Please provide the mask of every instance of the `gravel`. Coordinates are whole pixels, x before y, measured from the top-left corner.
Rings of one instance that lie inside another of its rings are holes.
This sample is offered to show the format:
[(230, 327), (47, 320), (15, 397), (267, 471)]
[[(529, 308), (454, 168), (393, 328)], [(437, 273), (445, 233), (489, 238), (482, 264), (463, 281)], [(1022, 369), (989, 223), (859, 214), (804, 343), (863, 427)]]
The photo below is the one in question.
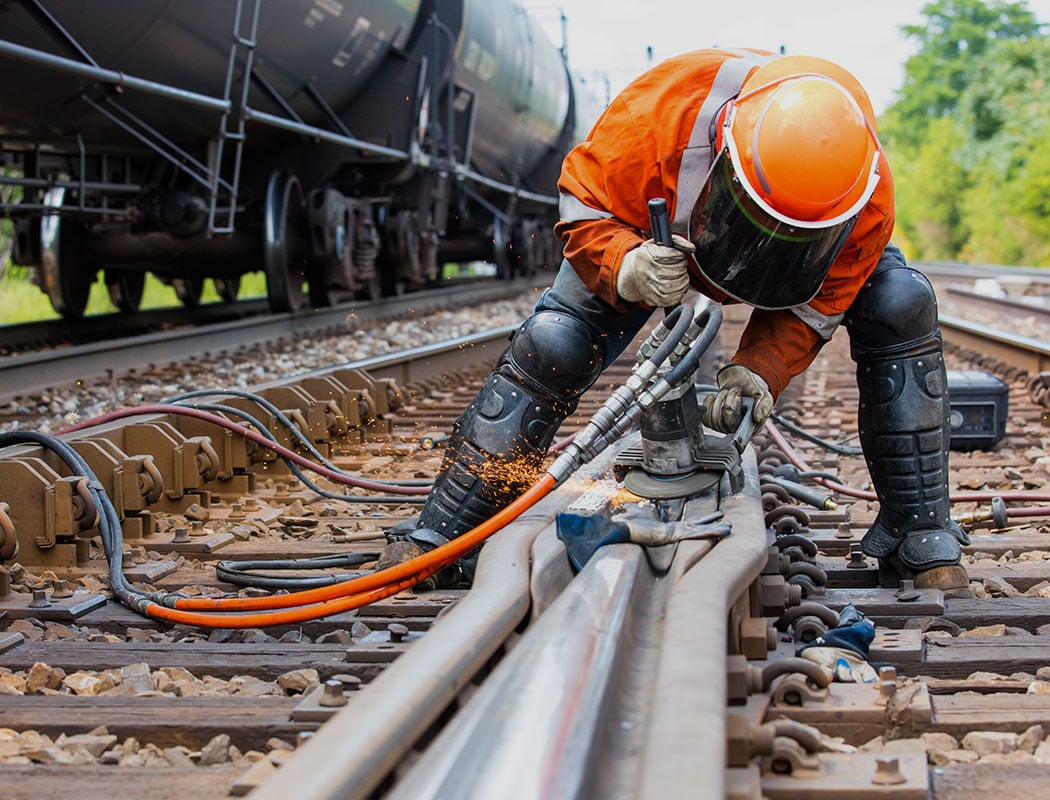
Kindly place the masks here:
[(18, 406), (0, 410), (7, 419), (0, 423), (0, 431), (29, 430), (46, 433), (123, 408), (159, 402), (188, 391), (213, 388), (246, 389), (287, 376), (443, 341), (521, 322), (527, 317), (536, 301), (536, 293), (529, 292), (519, 298), (452, 310), (443, 310), (401, 319), (351, 325), (347, 331), (335, 335), (263, 344), (231, 354), (227, 353), (164, 366), (110, 382), (78, 386), (20, 399)]

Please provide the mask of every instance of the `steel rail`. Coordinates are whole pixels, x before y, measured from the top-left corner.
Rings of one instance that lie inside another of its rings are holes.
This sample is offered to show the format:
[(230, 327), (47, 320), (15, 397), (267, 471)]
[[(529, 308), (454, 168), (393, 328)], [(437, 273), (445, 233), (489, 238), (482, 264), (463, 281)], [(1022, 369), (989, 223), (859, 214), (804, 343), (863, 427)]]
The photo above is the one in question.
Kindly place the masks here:
[(910, 265), (929, 276), (956, 278), (967, 278), (980, 277), (999, 278), (1005, 276), (1021, 278), (1034, 282), (1043, 283), (1050, 283), (1050, 276), (1045, 268), (1029, 266), (1008, 266), (1002, 265), (939, 261), (931, 261), (927, 262), (917, 261)]
[(76, 346), (123, 336), (142, 335), (151, 330), (164, 329), (169, 330), (190, 326), (202, 326), (268, 314), (269, 310), (265, 298), (240, 300), (234, 303), (209, 302), (192, 309), (183, 306), (148, 310), (133, 314), (117, 312), (86, 316), (75, 320), (63, 320), (53, 319), (0, 326), (0, 348), (13, 352), (36, 352), (49, 342), (55, 342), (63, 346)]
[(501, 797), (535, 798), (588, 796), (592, 766), (601, 761), (597, 750), (606, 744), (601, 732), (615, 714), (609, 713), (634, 643), (628, 633), (637, 605), (652, 603), (653, 581), (640, 548), (626, 544), (602, 547), (525, 636), (389, 795), (391, 800), (456, 797), (462, 800)]
[(1034, 375), (1050, 368), (1050, 342), (1046, 341), (1007, 333), (982, 325), (951, 316), (940, 315), (939, 319), (942, 335), (945, 342), (965, 349), (973, 350), (988, 358), (994, 359), (1026, 371)]
[(493, 656), (528, 615), (530, 606), (530, 550), (535, 539), (578, 494), (567, 487), (546, 498), (497, 534), (482, 548), (473, 588), (416, 643), (338, 713), (267, 782), (253, 791), (254, 800), (285, 800), (290, 796), (307, 800), (349, 800), (368, 797)]
[(390, 798), (591, 797), (621, 796), (724, 799), (726, 791), (726, 651), (717, 644), (728, 641), (730, 610), (739, 603), (768, 560), (768, 543), (753, 452), (747, 451), (744, 488), (735, 496), (724, 486), (693, 499), (686, 506), (683, 519), (701, 515), (717, 504), (734, 523), (734, 535), (714, 546), (707, 542), (681, 542), (668, 580), (652, 573), (640, 548), (623, 545), (603, 548), (526, 634), (463, 710), (391, 792)]
[(1043, 296), (1035, 296), (1027, 300), (1020, 298), (991, 296), (958, 286), (953, 285), (945, 288), (946, 294), (962, 298), (968, 303), (979, 304), (1006, 313), (1013, 311), (1020, 311), (1043, 320), (1050, 318), (1050, 306), (1045, 305)]
[[(734, 534), (718, 544), (682, 541), (667, 573), (654, 569), (641, 547), (625, 545), (604, 546), (535, 621), (460, 711), (386, 795), (393, 800), (455, 797), (461, 799), (509, 796), (525, 798), (635, 796), (640, 797), (725, 798), (727, 680), (725, 647), (730, 614), (767, 562), (768, 544), (753, 452), (746, 451), (745, 484), (740, 493), (730, 494), (727, 481), (687, 502), (683, 519), (721, 507), (733, 521)], [(346, 740), (332, 737), (326, 728), (322, 735), (346, 758), (357, 759)], [(383, 700), (370, 694), (385, 716), (400, 714), (398, 700)], [(608, 482), (588, 494), (605, 495), (606, 505), (615, 491)], [(319, 800), (349, 795), (310, 791), (305, 796)], [(537, 538), (536, 547), (554, 534), (548, 529)], [(292, 760), (305, 781), (310, 772)], [(353, 783), (345, 778), (336, 791), (344, 791)], [(429, 634), (452, 633), (451, 624)], [(585, 495), (579, 505), (598, 505)], [(401, 658), (422, 658), (416, 649)]]
[[(0, 404), (34, 393), (76, 383), (119, 377), (153, 364), (177, 362), (210, 353), (229, 352), (266, 341), (297, 337), (323, 330), (337, 330), (371, 319), (418, 310), (441, 307), (455, 302), (460, 304), (498, 299), (527, 291), (539, 284), (533, 279), (468, 286), (440, 292), (401, 296), (368, 303), (339, 305), (331, 308), (234, 320), (203, 327), (190, 327), (110, 341), (0, 358)], [(466, 338), (447, 346), (453, 348), (471, 347)], [(507, 332), (500, 328), (494, 336), (506, 336)], [(389, 355), (382, 358), (395, 359), (397, 355)]]
[[(724, 491), (720, 507), (733, 524), (733, 533), (714, 547), (713, 558), (702, 558), (707, 543), (682, 542), (679, 554), (679, 574), (667, 604), (658, 671), (652, 679), (658, 690), (653, 700), (638, 797), (682, 798), (692, 800), (724, 800), (725, 794), (727, 677), (725, 644), (729, 639), (728, 621), (731, 607), (742, 597), (767, 563), (769, 546), (753, 449), (749, 447), (743, 455), (745, 480), (741, 492), (734, 495)], [(723, 489), (729, 483), (723, 476)], [(690, 556), (686, 546), (695, 549)]]

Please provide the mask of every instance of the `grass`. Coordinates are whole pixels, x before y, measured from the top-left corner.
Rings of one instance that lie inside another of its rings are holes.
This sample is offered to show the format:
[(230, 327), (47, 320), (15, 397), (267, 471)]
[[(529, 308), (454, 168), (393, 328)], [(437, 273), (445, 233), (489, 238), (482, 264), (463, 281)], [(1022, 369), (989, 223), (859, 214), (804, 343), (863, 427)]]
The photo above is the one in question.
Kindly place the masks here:
[[(13, 266), (9, 264), (0, 278), (0, 325), (8, 325), (28, 322), (58, 319), (59, 315), (52, 309), (48, 296), (30, 281), (31, 268)], [(161, 308), (176, 307), (181, 305), (172, 287), (164, 283), (151, 274), (147, 275), (141, 306), (141, 310)], [(117, 310), (110, 300), (108, 290), (100, 273), (90, 290), (89, 298), (85, 315), (113, 314)], [(265, 280), (262, 273), (251, 273), (242, 277), (239, 298), (266, 296)], [(220, 300), (211, 280), (205, 282), (201, 302), (206, 303)]]
[[(59, 315), (52, 308), (48, 296), (31, 282), (32, 268), (9, 264), (0, 273), (0, 326), (59, 319)], [(147, 272), (140, 310), (177, 307), (181, 305), (173, 288)], [(110, 299), (101, 271), (90, 289), (85, 315), (100, 315), (113, 313), (117, 310)], [(468, 265), (444, 264), (441, 275), (444, 280), (472, 275), (489, 276), (495, 269), (490, 265), (477, 262)], [(242, 275), (239, 299), (266, 297), (266, 282), (262, 271)], [(220, 301), (212, 280), (207, 280), (204, 285), (201, 302), (207, 303)]]

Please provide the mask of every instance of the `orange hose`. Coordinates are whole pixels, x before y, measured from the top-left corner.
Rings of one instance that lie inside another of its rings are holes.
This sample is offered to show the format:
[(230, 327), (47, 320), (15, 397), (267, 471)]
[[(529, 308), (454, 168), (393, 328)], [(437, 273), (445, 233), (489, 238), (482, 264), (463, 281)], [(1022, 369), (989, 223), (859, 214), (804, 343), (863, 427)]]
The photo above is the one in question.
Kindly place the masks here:
[[(448, 543), (400, 564), (337, 584), (281, 595), (247, 598), (181, 598), (175, 601), (174, 610), (154, 603), (145, 610), (148, 615), (174, 622), (212, 627), (257, 627), (298, 622), (322, 617), (356, 608), (389, 596), (424, 580), (470, 551), (548, 494), (556, 486), (556, 479), (549, 473), (544, 473), (525, 493), (487, 520)], [(178, 612), (207, 611), (249, 612), (291, 608), (284, 613), (266, 614), (182, 614)], [(312, 608), (320, 603), (322, 608)]]
[(295, 624), (353, 610), (393, 595), (425, 579), (439, 570), (444, 565), (438, 565), (409, 578), (366, 592), (317, 604), (303, 605), (275, 611), (236, 614), (177, 610), (153, 603), (148, 604), (143, 613), (153, 618), (174, 623), (210, 628), (238, 628), (261, 627)]

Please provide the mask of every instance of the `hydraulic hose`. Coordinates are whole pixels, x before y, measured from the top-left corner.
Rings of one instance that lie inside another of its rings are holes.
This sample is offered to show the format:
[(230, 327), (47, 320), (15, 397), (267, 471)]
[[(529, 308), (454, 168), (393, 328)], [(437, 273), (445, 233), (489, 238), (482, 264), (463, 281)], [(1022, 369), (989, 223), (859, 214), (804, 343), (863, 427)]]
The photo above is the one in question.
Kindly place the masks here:
[(669, 310), (658, 326), (638, 350), (637, 359), (638, 363), (649, 361), (658, 365), (667, 360), (678, 345), (683, 341), (693, 323), (693, 307), (687, 303), (682, 303)]
[(173, 598), (172, 606), (151, 602), (137, 604), (136, 610), (149, 616), (170, 622), (208, 627), (239, 628), (292, 624), (352, 610), (393, 595), (422, 581), (467, 553), (547, 495), (558, 484), (550, 472), (542, 474), (525, 493), (484, 522), (448, 543), (406, 562), (340, 584), (282, 595), (251, 598)]
[[(641, 357), (629, 380), (630, 385), (611, 398), (595, 417), (602, 421), (597, 426), (592, 418), (589, 446), (580, 448), (573, 439), (566, 452), (519, 497), (479, 525), (451, 541), (409, 561), (344, 581), (285, 594), (260, 597), (190, 598), (168, 593), (143, 593), (129, 588), (110, 547), (111, 571), (116, 563), (114, 585), (120, 599), (128, 606), (145, 615), (168, 622), (206, 627), (235, 628), (287, 625), (349, 611), (390, 596), (419, 583), (470, 552), (549, 493), (612, 440), (611, 433), (622, 434), (639, 415), (674, 385), (665, 378), (655, 378), (659, 367), (670, 355), (685, 352), (668, 376), (693, 375), (722, 318), (708, 306), (692, 320), (685, 313), (692, 308), (685, 304), (672, 311), (645, 346), (653, 354)], [(231, 430), (301, 466), (340, 482), (351, 482), (344, 473), (313, 463), (262, 435), (217, 414), (181, 405), (148, 405), (114, 412), (67, 428), (61, 433), (69, 433), (130, 416), (150, 414), (180, 414), (202, 419)], [(427, 494), (429, 487), (403, 486), (353, 479), (353, 486), (411, 494)]]
[(696, 330), (696, 337), (682, 359), (675, 365), (664, 379), (672, 386), (676, 385), (691, 377), (698, 370), (700, 361), (719, 330), (723, 316), (721, 308), (708, 302), (697, 314), (693, 321)]
[[(294, 475), (306, 486), (321, 497), (342, 502), (353, 503), (367, 502), (372, 503), (381, 502), (424, 503), (425, 497), (418, 496), (399, 496), (354, 495), (340, 494), (323, 489), (310, 479), (297, 464), (286, 458), (282, 458)], [(275, 445), (281, 447), (274, 435), (257, 419), (241, 409), (220, 404), (205, 404), (200, 403), (185, 407), (239, 418), (248, 423)], [(351, 480), (356, 480), (356, 477), (340, 469), (322, 456), (311, 443), (308, 450), (331, 470)], [(432, 482), (400, 482), (375, 481), (385, 486), (430, 486)], [(290, 430), (298, 434), (301, 441), (310, 442), (293, 425)], [(183, 407), (179, 401), (178, 407)]]
[(578, 432), (549, 470), (559, 482), (564, 480), (583, 463), (592, 458), (616, 439), (628, 432), (638, 419), (675, 385), (686, 379), (691, 381), (704, 353), (716, 334), (722, 319), (721, 309), (701, 298), (703, 306), (695, 315), (677, 350), (678, 361), (664, 377), (657, 375), (662, 362), (647, 359), (637, 364), (625, 384), (617, 389), (591, 418), (586, 427)]
[[(158, 618), (187, 624), (228, 627), (242, 627), (287, 624), (354, 609), (396, 593), (429, 577), (474, 549), (490, 536), (544, 497), (602, 448), (581, 449), (573, 442), (546, 472), (522, 495), (484, 522), (447, 543), (409, 561), (338, 584), (314, 588), (282, 595), (247, 598), (173, 598), (161, 605), (146, 606), (143, 612)], [(656, 354), (670, 354), (680, 341), (672, 336), (653, 346), (654, 356), (643, 360), (631, 374), (635, 384), (624, 394), (611, 398), (595, 416), (613, 421), (622, 410), (621, 405), (633, 406), (638, 390), (645, 388), (653, 403), (662, 392), (649, 385), (661, 363), (655, 360)], [(689, 325), (679, 325), (684, 310), (670, 316), (674, 326), (670, 332), (687, 331), (697, 320), (690, 320)], [(711, 311), (706, 309), (699, 317), (710, 328)], [(706, 347), (715, 334), (712, 330), (709, 336), (701, 337), (700, 347)], [(658, 380), (664, 392), (671, 387), (666, 381)]]
[(782, 415), (774, 413), (770, 416), (777, 424), (800, 437), (810, 442), (818, 445), (824, 449), (841, 455), (856, 456), (862, 455), (864, 451), (859, 447), (846, 445), (827, 441), (810, 433)]
[(236, 585), (263, 588), (274, 591), (282, 590), (295, 591), (346, 582), (358, 576), (352, 574), (328, 574), (317, 576), (279, 577), (267, 573), (283, 571), (301, 571), (326, 570), (341, 567), (360, 567), (379, 558), (380, 552), (361, 552), (322, 556), (314, 558), (270, 560), (219, 561), (216, 565), (216, 575), (222, 581)]
[[(219, 598), (208, 601), (159, 592), (146, 593), (131, 586), (122, 572), (120, 526), (116, 511), (90, 467), (71, 446), (50, 436), (34, 432), (0, 433), (0, 448), (21, 444), (33, 444), (52, 450), (64, 461), (73, 473), (85, 476), (100, 516), (99, 525), (104, 548), (110, 567), (111, 588), (122, 603), (144, 615), (168, 622), (214, 628), (238, 628), (293, 624), (355, 609), (397, 593), (427, 578), (464, 555), (548, 494), (556, 485), (553, 476), (545, 472), (523, 495), (491, 518), (462, 536), (411, 561), (334, 585), (295, 593), (257, 598)], [(260, 611), (264, 613), (217, 613), (213, 611), (247, 612)], [(198, 610), (206, 610), (212, 613), (194, 613)]]
[[(188, 598), (169, 593), (145, 593), (130, 586), (120, 569), (121, 560), (114, 555), (122, 550), (106, 532), (114, 526), (118, 537), (120, 529), (115, 511), (102, 532), (111, 568), (111, 583), (118, 597), (131, 608), (147, 616), (168, 622), (206, 627), (238, 628), (293, 624), (355, 609), (397, 593), (426, 579), (480, 545), (483, 541), (547, 495), (560, 482), (548, 471), (516, 500), (484, 522), (448, 543), (407, 562), (339, 583), (286, 594), (252, 598)], [(348, 481), (346, 476), (315, 464), (259, 434), (219, 415), (180, 405), (148, 405), (116, 411), (66, 428), (59, 433), (70, 433), (131, 416), (153, 414), (180, 414), (205, 420), (238, 433), (261, 446), (269, 448), (291, 461), (335, 480)], [(426, 494), (429, 487), (399, 487), (356, 478), (352, 484), (365, 488), (390, 491), (396, 489), (406, 494)], [(91, 481), (102, 496), (99, 507), (111, 506), (93, 475)], [(11, 443), (41, 443), (34, 435), (23, 439), (9, 438)], [(80, 460), (68, 445), (58, 442)]]
[[(336, 472), (348, 474), (341, 470), (321, 453), (312, 442), (280, 409), (267, 399), (257, 394), (243, 390), (225, 389), (213, 389), (188, 392), (170, 398), (165, 402), (199, 409), (216, 411), (237, 416), (250, 422), (254, 427), (265, 435), (269, 432), (257, 419), (246, 412), (226, 405), (188, 402), (197, 397), (231, 396), (249, 400), (264, 409), (286, 428), (291, 436), (320, 463)], [(432, 481), (389, 482), (401, 485), (431, 485)]]

